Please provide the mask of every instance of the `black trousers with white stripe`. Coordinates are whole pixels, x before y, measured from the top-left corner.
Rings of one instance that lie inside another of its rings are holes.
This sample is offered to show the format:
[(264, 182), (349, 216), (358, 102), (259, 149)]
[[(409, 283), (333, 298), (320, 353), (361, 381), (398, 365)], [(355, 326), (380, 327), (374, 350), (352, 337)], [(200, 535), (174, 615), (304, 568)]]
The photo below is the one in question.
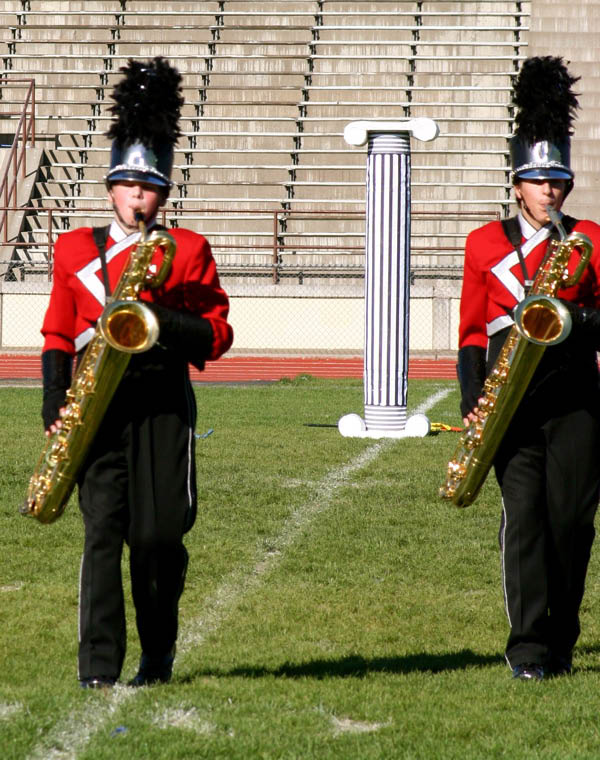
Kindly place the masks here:
[(132, 594), (142, 650), (150, 656), (166, 654), (173, 646), (177, 636), (179, 599), (183, 590), (188, 558), (183, 542), (184, 533), (191, 528), (196, 516), (196, 479), (194, 453), (195, 402), (185, 362), (165, 363), (166, 352), (154, 348), (147, 356), (132, 358), (129, 369), (109, 407), (92, 447), (79, 481), (79, 495), (85, 530), (84, 548), (81, 568), (79, 624), (79, 678), (102, 676), (118, 678), (124, 661), (126, 642), (125, 609), (121, 565), (124, 544), (128, 544)]
[(554, 657), (570, 659), (580, 631), (579, 611), (584, 592), (585, 579), (594, 535), (594, 520), (600, 492), (600, 415), (595, 362), (569, 368), (559, 367), (541, 379), (539, 375), (532, 391), (518, 410), (496, 458), (495, 472), (502, 491), (503, 509), (500, 531), (504, 593), (510, 631), (506, 647), (506, 658), (511, 667), (525, 663), (545, 664)]

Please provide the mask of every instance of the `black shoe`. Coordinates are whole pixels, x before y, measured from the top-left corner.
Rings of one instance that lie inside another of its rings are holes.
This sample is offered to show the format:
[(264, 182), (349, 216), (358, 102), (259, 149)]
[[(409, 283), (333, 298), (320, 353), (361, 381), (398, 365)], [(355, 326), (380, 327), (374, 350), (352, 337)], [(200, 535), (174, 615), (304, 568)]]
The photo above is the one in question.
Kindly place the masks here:
[(157, 657), (152, 657), (142, 653), (138, 672), (135, 677), (128, 682), (128, 686), (139, 687), (159, 683), (167, 683), (171, 680), (172, 671), (175, 655), (175, 646), (168, 654)]
[(548, 676), (554, 677), (567, 676), (572, 674), (572, 663), (570, 658), (558, 656), (552, 656), (547, 667)]
[(101, 676), (94, 677), (89, 677), (80, 680), (80, 687), (86, 689), (95, 689), (112, 688), (116, 682), (116, 678)]
[(535, 681), (539, 682), (543, 680), (545, 675), (545, 671), (544, 666), (536, 663), (523, 663), (516, 666), (512, 669), (512, 675), (514, 679), (525, 681)]

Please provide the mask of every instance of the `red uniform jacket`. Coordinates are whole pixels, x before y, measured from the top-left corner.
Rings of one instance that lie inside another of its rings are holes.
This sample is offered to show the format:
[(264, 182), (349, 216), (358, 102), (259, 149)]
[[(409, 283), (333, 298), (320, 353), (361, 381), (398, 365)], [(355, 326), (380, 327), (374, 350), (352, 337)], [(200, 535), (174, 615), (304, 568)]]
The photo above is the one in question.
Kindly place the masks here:
[[(80, 228), (59, 236), (54, 249), (54, 278), (50, 301), (42, 329), (45, 340), (43, 350), (58, 349), (72, 354), (84, 347), (93, 335), (96, 322), (104, 308), (105, 294), (100, 259), (91, 228)], [(159, 289), (142, 291), (141, 298), (175, 310), (191, 313), (210, 320), (213, 333), (213, 344), (208, 360), (215, 360), (229, 348), (233, 339), (233, 331), (227, 320), (229, 305), (226, 293), (221, 289), (215, 264), (208, 241), (202, 236), (186, 229), (176, 228), (168, 231), (178, 244), (170, 273), (164, 284)], [(111, 293), (115, 289), (132, 247), (139, 237), (139, 232), (128, 236), (113, 221), (106, 247), (106, 254)], [(163, 253), (157, 250), (152, 262), (158, 267)]]
[[(460, 310), (459, 347), (471, 345), (487, 348), (489, 338), (497, 332), (513, 323), (512, 310), (524, 297), (524, 278), (517, 254), (505, 234), (500, 221), (494, 221), (470, 233), (466, 242), (463, 283)], [(590, 221), (578, 221), (574, 229), (587, 235), (592, 241), (594, 248), (591, 261), (578, 284), (570, 288), (558, 291), (557, 297), (567, 299), (583, 306), (600, 307), (600, 225)], [(532, 235), (528, 240), (522, 239), (521, 249), (524, 256), (529, 277), (533, 279), (544, 256), (552, 228), (548, 226), (536, 231), (531, 228)], [(568, 271), (574, 270), (579, 257), (577, 253), (573, 253)]]

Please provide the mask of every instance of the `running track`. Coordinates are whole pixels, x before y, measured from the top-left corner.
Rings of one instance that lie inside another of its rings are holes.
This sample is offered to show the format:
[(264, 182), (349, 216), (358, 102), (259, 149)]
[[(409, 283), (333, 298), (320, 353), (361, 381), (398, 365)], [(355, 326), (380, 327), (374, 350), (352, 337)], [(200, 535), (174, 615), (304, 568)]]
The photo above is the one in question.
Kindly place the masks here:
[[(362, 378), (363, 370), (363, 357), (336, 358), (332, 357), (258, 357), (226, 356), (215, 362), (209, 362), (203, 373), (191, 367), (191, 379), (195, 382), (231, 382), (274, 381), (283, 378), (293, 378), (299, 375), (309, 375), (322, 378)], [(24, 380), (41, 381), (39, 354), (4, 353), (0, 355), (0, 380)], [(450, 359), (414, 359), (409, 362), (409, 379), (456, 379), (455, 361)]]

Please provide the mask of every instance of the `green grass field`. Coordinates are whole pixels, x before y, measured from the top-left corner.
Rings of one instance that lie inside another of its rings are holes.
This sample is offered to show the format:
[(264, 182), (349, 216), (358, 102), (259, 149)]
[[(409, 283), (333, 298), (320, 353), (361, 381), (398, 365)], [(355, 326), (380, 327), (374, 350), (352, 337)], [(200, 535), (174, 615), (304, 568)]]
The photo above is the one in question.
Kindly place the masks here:
[[(507, 632), (501, 590), (498, 546), (499, 492), (491, 477), (475, 505), (463, 511), (441, 502), (436, 494), (457, 440), (456, 432), (394, 441), (342, 438), (334, 425), (342, 414), (363, 411), (362, 381), (299, 379), (267, 385), (198, 387), (199, 434), (214, 427), (214, 434), (198, 441), (200, 508), (197, 524), (187, 538), (191, 559), (186, 591), (182, 599), (179, 652), (171, 684), (136, 690), (121, 686), (108, 693), (86, 692), (78, 686), (76, 671), (78, 577), (82, 538), (82, 523), (75, 502), (58, 522), (46, 527), (17, 513), (42, 443), (39, 389), (0, 387), (1, 428), (0, 511), (2, 546), (0, 585), (0, 752), (9, 760), (184, 758), (359, 758), (461, 759), (494, 758), (561, 760), (599, 757), (600, 623), (598, 552), (592, 557), (574, 676), (531, 685), (512, 681), (502, 655)], [(413, 381), (409, 390), (409, 410), (427, 409), (428, 400), (445, 387), (451, 392), (426, 412), (431, 420), (458, 424), (458, 396), (453, 382)], [(140, 650), (129, 606), (129, 649), (122, 681), (134, 675)]]

